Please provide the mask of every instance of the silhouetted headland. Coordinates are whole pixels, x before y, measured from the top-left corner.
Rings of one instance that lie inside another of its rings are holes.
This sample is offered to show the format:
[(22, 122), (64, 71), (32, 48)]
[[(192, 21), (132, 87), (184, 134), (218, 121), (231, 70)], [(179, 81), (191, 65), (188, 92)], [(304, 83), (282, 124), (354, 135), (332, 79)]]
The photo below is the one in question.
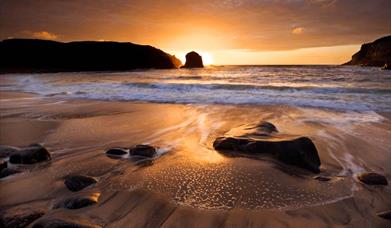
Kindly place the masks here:
[(204, 67), (202, 59), (202, 57), (196, 52), (193, 51), (186, 54), (186, 60), (185, 65), (180, 68), (202, 68)]
[(388, 67), (391, 63), (391, 36), (386, 36), (381, 38), (380, 38), (371, 43), (367, 43), (362, 45), (360, 51), (354, 54), (349, 62), (348, 62), (343, 65), (350, 65), (373, 66), (384, 67), (387, 63)]
[(82, 41), (65, 43), (47, 40), (25, 39), (8, 39), (0, 42), (0, 51), (5, 58), (0, 62), (0, 73), (37, 72), (87, 71), (115, 71), (145, 68), (154, 68), (161, 69), (178, 68), (182, 63), (176, 57), (154, 47), (147, 45), (140, 45), (131, 43), (115, 42)]

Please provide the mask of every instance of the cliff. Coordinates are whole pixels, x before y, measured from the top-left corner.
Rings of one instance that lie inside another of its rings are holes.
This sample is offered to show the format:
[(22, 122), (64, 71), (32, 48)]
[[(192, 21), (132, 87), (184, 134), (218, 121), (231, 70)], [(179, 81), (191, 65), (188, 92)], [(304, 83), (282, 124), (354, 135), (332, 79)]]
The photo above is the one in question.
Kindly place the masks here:
[(131, 43), (108, 42), (85, 41), (64, 43), (55, 41), (28, 39), (8, 39), (0, 42), (0, 52), (3, 57), (0, 63), (0, 73), (35, 72), (51, 72), (74, 71), (114, 71), (147, 68), (167, 69), (172, 68), (178, 68), (181, 64), (180, 60), (173, 56), (151, 46), (145, 45), (139, 45)]
[(343, 65), (351, 65), (374, 66), (383, 66), (391, 63), (391, 36), (387, 36), (376, 40), (374, 42), (370, 43), (363, 44), (358, 52), (353, 55), (351, 60)]

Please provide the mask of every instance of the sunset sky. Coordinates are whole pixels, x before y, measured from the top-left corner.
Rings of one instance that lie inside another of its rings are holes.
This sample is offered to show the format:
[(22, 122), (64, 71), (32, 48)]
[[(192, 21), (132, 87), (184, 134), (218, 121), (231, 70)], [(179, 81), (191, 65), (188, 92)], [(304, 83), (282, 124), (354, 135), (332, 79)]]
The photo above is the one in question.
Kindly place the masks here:
[(174, 0), (168, 1), (146, 0), (141, 1), (123, 0), (20, 0), (0, 0), (0, 39), (15, 38), (38, 38), (62, 41), (87, 40), (108, 40), (132, 42), (140, 44), (150, 44), (183, 59), (186, 52), (194, 50), (204, 54), (207, 63), (222, 64), (337, 64), (348, 61), (353, 53), (357, 51), (363, 42), (370, 42), (382, 36), (391, 34), (391, 0), (385, 0), (218, 0)]

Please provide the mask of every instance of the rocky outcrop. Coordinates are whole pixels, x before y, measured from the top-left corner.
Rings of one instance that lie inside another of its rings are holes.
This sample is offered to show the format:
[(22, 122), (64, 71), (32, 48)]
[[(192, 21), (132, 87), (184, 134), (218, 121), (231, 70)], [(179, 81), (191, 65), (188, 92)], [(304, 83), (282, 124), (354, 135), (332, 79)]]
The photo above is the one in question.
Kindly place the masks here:
[(200, 68), (204, 67), (202, 59), (202, 57), (196, 52), (193, 51), (186, 54), (186, 60), (185, 65), (180, 68)]
[(0, 73), (37, 72), (87, 71), (115, 71), (136, 69), (143, 68), (155, 68), (160, 69), (177, 68), (182, 64), (176, 57), (171, 55), (151, 46), (130, 43), (85, 41), (65, 43), (45, 40), (21, 39), (8, 39), (0, 42), (0, 52), (4, 56), (8, 56), (0, 61)]
[(12, 208), (8, 210), (0, 213), (1, 214), (2, 214), (0, 218), (0, 227), (26, 227), (34, 221), (39, 218), (45, 214), (45, 211), (41, 209), (25, 208)]
[(33, 144), (16, 152), (12, 153), (9, 159), (10, 163), (17, 164), (33, 164), (39, 162), (50, 160), (51, 157), (50, 154), (46, 148), (39, 144)]
[(375, 173), (362, 173), (357, 176), (357, 177), (360, 181), (368, 185), (388, 185), (388, 182), (385, 176)]
[(387, 36), (376, 40), (371, 43), (367, 43), (362, 45), (360, 50), (352, 56), (352, 59), (348, 62), (343, 65), (353, 65), (370, 66), (374, 66), (383, 67), (385, 64), (390, 65), (391, 63), (391, 36)]
[(216, 150), (224, 154), (236, 156), (244, 156), (248, 155), (253, 156), (271, 155), (275, 159), (284, 163), (306, 169), (316, 173), (320, 172), (319, 168), (321, 164), (317, 150), (311, 139), (304, 137), (297, 137), (285, 135), (277, 135), (277, 128), (272, 124), (268, 122), (262, 122), (254, 126), (246, 126), (241, 129), (234, 129), (232, 133), (239, 132), (241, 134), (232, 136), (231, 135), (218, 138), (214, 141), (213, 146)]
[(81, 175), (72, 175), (65, 177), (64, 183), (65, 185), (69, 190), (74, 192), (79, 191), (93, 184), (97, 183), (97, 180), (93, 177)]

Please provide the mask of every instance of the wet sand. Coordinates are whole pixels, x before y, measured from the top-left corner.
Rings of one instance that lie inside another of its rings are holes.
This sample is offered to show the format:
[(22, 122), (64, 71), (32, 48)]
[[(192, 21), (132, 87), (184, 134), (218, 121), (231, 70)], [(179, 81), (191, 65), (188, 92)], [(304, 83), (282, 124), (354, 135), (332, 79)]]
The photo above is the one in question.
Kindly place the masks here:
[[(388, 227), (390, 222), (376, 216), (377, 212), (391, 209), (391, 186), (367, 186), (357, 181), (356, 174), (366, 171), (382, 173), (391, 181), (391, 121), (389, 113), (360, 112), (344, 112), (283, 106), (239, 106), (162, 104), (81, 100), (68, 100), (9, 92), (0, 92), (0, 145), (24, 146), (34, 143), (41, 143), (51, 152), (52, 161), (19, 167), (25, 172), (0, 179), (0, 210), (18, 207), (41, 208), (46, 211), (44, 217), (64, 217), (109, 227), (271, 227), (299, 227), (308, 226), (319, 227), (340, 226), (363, 227)], [(226, 157), (213, 149), (213, 140), (235, 128), (261, 120), (272, 122), (283, 133), (311, 138), (317, 147), (321, 161), (321, 174), (331, 175), (332, 179), (326, 182), (315, 180), (315, 174), (276, 161), (267, 157), (260, 159)], [(127, 147), (145, 143), (157, 146), (159, 155), (150, 166), (136, 166), (129, 158), (111, 159), (104, 154), (106, 150), (115, 147)], [(98, 204), (77, 210), (61, 209), (52, 209), (54, 204), (65, 197), (89, 193), (100, 193)], [(64, 177), (70, 174), (81, 174), (97, 177), (98, 183), (77, 193), (70, 192), (64, 185)]]

